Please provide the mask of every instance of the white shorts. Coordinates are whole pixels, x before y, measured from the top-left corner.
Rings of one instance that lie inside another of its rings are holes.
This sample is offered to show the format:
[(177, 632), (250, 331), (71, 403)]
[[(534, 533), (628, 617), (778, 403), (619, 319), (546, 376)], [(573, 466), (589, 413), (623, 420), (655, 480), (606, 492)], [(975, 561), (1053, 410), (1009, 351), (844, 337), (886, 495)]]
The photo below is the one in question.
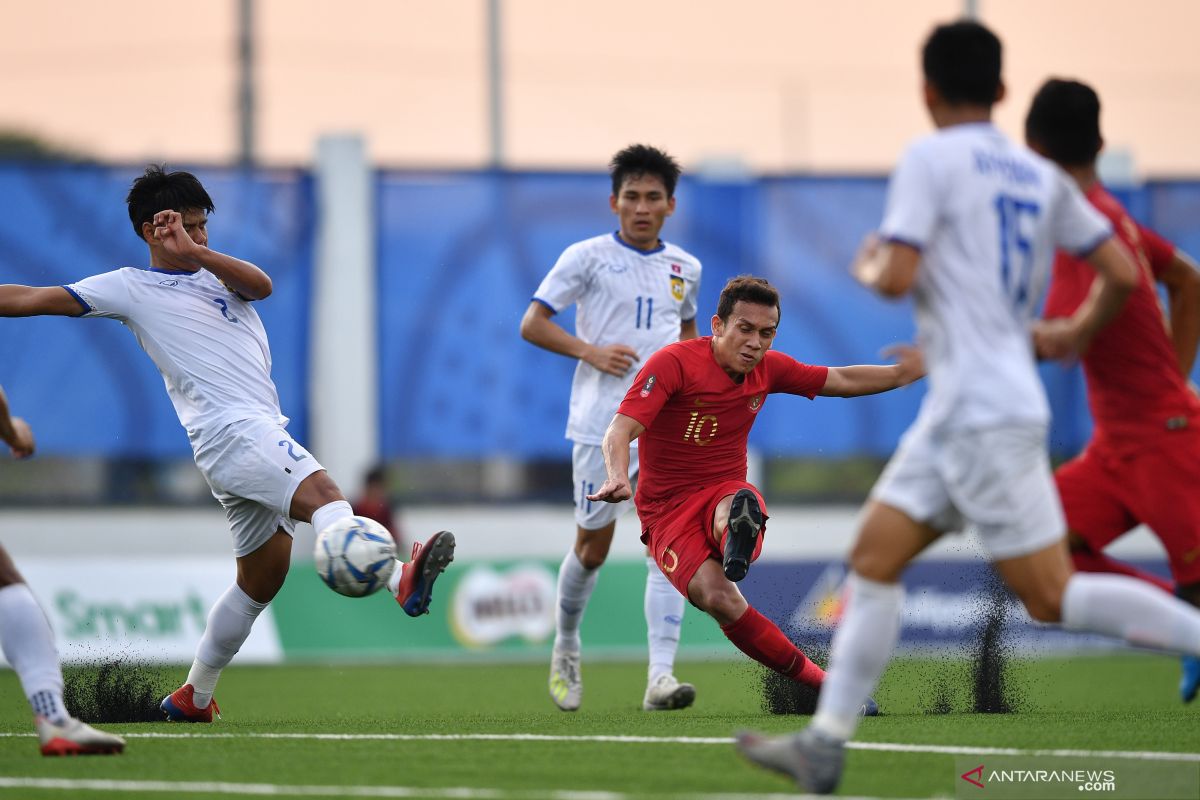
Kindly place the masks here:
[(231, 424), (203, 445), (196, 455), (196, 463), (217, 499), (225, 509), (233, 537), (235, 558), (257, 551), (280, 527), (292, 536), (295, 523), (288, 515), (295, 490), (306, 477), (325, 468), (273, 420), (252, 419)]
[(995, 561), (1031, 554), (1062, 540), (1066, 532), (1066, 524), (1047, 455), (1045, 443), (1046, 429), (1037, 425), (1014, 425), (994, 428), (935, 433), (923, 425), (910, 428), (871, 493), (871, 498), (900, 510), (914, 520), (944, 532), (962, 530), (966, 521), (976, 526), (986, 550)]
[[(632, 499), (618, 503), (594, 502), (586, 499), (586, 495), (593, 493), (603, 484), (607, 476), (601, 446), (575, 443), (573, 447), (573, 493), (575, 505), (575, 518), (577, 525), (585, 530), (597, 530), (613, 522), (632, 505)], [(630, 447), (629, 474), (632, 482), (639, 470), (638, 447)]]

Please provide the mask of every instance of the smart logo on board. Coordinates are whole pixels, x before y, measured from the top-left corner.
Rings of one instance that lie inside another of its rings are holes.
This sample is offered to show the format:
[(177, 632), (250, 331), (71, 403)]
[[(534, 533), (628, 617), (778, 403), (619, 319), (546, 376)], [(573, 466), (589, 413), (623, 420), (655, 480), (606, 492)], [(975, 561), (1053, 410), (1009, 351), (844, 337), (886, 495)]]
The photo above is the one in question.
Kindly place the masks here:
[(54, 606), (62, 623), (63, 634), (70, 639), (143, 637), (154, 638), (201, 634), (205, 627), (207, 610), (203, 599), (194, 590), (177, 599), (158, 598), (153, 600), (105, 601), (90, 599), (76, 591), (68, 589), (60, 591), (54, 596)]
[(517, 564), (505, 570), (483, 565), (473, 566), (457, 584), (452, 604), (451, 627), (457, 640), (468, 647), (485, 648), (515, 637), (534, 643), (545, 642), (554, 631), (556, 584), (555, 577), (543, 564)]

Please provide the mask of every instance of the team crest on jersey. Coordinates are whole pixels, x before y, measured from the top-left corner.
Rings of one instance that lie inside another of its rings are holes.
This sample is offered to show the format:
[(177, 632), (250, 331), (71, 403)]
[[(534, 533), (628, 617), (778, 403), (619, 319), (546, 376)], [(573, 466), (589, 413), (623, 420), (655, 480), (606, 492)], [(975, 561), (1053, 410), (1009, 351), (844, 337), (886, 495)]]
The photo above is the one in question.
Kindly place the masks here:
[(685, 280), (681, 277), (672, 275), (670, 278), (671, 290), (671, 294), (676, 301), (683, 301), (685, 293)]
[(640, 392), (640, 396), (644, 398), (650, 394), (656, 382), (656, 375), (649, 375)]
[(761, 408), (763, 397), (763, 395), (759, 394), (751, 398), (748, 405), (749, 409), (752, 413), (756, 413)]

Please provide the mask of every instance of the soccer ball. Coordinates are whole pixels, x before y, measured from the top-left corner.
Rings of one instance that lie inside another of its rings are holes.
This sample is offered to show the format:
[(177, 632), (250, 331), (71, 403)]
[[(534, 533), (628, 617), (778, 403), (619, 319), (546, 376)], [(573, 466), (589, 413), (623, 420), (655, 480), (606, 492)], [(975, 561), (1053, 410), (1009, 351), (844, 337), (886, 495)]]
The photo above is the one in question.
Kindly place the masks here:
[(359, 597), (374, 593), (384, 586), (396, 567), (396, 549), (394, 539), (385, 527), (371, 519), (359, 516), (351, 516), (342, 519), (318, 533), (315, 550), (315, 565), (319, 576), (334, 591), (345, 596)]

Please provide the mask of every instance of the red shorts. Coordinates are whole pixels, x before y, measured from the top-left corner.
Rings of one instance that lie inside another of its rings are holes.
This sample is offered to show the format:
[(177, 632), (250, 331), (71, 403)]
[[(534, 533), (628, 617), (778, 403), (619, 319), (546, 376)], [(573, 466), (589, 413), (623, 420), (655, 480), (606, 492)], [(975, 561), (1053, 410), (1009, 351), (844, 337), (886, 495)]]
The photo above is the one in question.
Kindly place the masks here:
[(1090, 445), (1083, 454), (1059, 468), (1055, 475), (1069, 529), (1098, 551), (1139, 524), (1146, 524), (1161, 541), (1168, 554), (1171, 571), (1176, 583), (1186, 585), (1200, 582), (1200, 429), (1187, 429), (1162, 437), (1161, 442), (1129, 454), (1121, 454), (1103, 446)]
[[(753, 491), (763, 512), (764, 524), (761, 533), (766, 533), (767, 508), (764, 499), (754, 486), (744, 481), (731, 480), (705, 488), (675, 503), (666, 503), (638, 510), (643, 529), (641, 539), (649, 548), (656, 562), (666, 577), (684, 597), (688, 598), (688, 585), (705, 559), (724, 560), (720, 541), (713, 538), (713, 520), (717, 507), (722, 499), (744, 488)], [(758, 559), (764, 538), (760, 534), (751, 561)]]

